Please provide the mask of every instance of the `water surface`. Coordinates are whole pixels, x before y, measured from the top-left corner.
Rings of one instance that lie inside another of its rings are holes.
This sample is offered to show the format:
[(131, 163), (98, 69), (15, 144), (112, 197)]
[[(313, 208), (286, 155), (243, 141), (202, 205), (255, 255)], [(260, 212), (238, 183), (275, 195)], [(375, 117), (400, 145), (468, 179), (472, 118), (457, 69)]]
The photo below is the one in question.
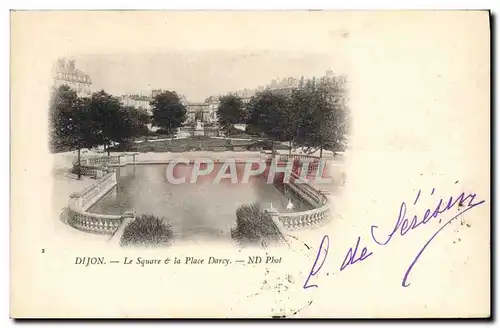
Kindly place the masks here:
[[(290, 199), (295, 207), (294, 212), (311, 208), (308, 204), (303, 203), (295, 194), (280, 184), (267, 184), (263, 176), (251, 177), (248, 184), (238, 183), (232, 184), (230, 179), (223, 179), (217, 184), (213, 184), (213, 176), (200, 177), (196, 183), (170, 184), (166, 178), (166, 171), (167, 165), (138, 165), (136, 166), (126, 166), (118, 169), (118, 184), (96, 204), (89, 211), (94, 213), (111, 214), (120, 214), (128, 210), (135, 210), (138, 215), (150, 213), (162, 217), (171, 224), (176, 238), (190, 238), (207, 237), (226, 238), (230, 237), (230, 232), (235, 223), (235, 214), (238, 206), (258, 201), (265, 207), (272, 206), (282, 213), (288, 211), (286, 207)], [(192, 166), (178, 164), (174, 173), (175, 177), (189, 176)], [(240, 183), (244, 165), (237, 164), (237, 169)], [(218, 172), (220, 165), (216, 164), (214, 171)]]

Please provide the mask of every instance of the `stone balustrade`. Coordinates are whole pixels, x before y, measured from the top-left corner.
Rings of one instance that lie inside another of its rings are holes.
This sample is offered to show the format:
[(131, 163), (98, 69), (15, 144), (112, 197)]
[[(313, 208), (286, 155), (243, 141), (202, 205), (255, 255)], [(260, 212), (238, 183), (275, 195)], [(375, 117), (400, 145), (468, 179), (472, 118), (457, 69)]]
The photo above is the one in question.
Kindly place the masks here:
[(279, 221), (285, 228), (290, 229), (298, 229), (316, 225), (322, 223), (331, 218), (331, 213), (328, 204), (326, 204), (318, 208), (311, 210), (302, 212), (284, 213), (277, 213), (277, 217)]
[(326, 198), (317, 190), (312, 187), (308, 184), (298, 184), (292, 181), (286, 186), (288, 187), (303, 200), (307, 203), (314, 208), (321, 206), (326, 202)]
[[(74, 227), (83, 231), (113, 235), (122, 224), (125, 218), (132, 218), (136, 215), (132, 212), (127, 212), (121, 215), (108, 215), (92, 213), (86, 211), (92, 206), (110, 190), (117, 184), (116, 171), (111, 171), (101, 178), (96, 183), (80, 193), (72, 194), (69, 207), (69, 224)], [(288, 213), (272, 211), (273, 220), (277, 222), (281, 229), (298, 229), (319, 224), (326, 221), (331, 218), (330, 208), (326, 197), (324, 194), (307, 183), (297, 183), (296, 180), (299, 179), (299, 172), (293, 170), (291, 174), (291, 179), (288, 185), (295, 192), (304, 200), (314, 207), (312, 210)], [(123, 154), (119, 156), (111, 156), (87, 158), (81, 160), (82, 165), (91, 166), (96, 170), (100, 170), (107, 169), (107, 167), (122, 166), (135, 162), (135, 157), (136, 153), (130, 154)], [(309, 159), (312, 164), (316, 163), (316, 169), (319, 158), (314, 156), (297, 154), (286, 154), (276, 155), (265, 153), (261, 153), (262, 158), (270, 159), (276, 156), (281, 161)]]
[(96, 178), (98, 175), (97, 171), (98, 173), (99, 168), (94, 166), (80, 165), (81, 166), (75, 165), (74, 165), (71, 173), (78, 174), (78, 171), (80, 171), (81, 175), (90, 176)]
[(95, 157), (81, 158), (79, 166), (77, 161), (73, 163), (73, 173), (77, 174), (79, 169), (82, 175), (89, 176), (96, 178), (101, 178), (104, 174), (108, 172), (108, 166), (112, 165), (120, 161), (118, 156), (107, 157), (101, 156), (103, 157)]
[(71, 197), (76, 199), (77, 205), (85, 211), (92, 206), (110, 190), (117, 184), (117, 171), (113, 171), (108, 173), (94, 184), (90, 186), (81, 192), (72, 195)]
[(79, 193), (74, 193), (70, 195), (68, 224), (75, 228), (86, 232), (112, 235), (120, 226), (125, 218), (132, 218), (136, 215), (132, 212), (127, 212), (121, 215), (107, 215), (88, 212), (88, 209), (91, 207), (117, 184), (116, 170), (108, 173), (94, 184), (83, 191)]
[(300, 154), (279, 154), (279, 160), (282, 161), (287, 161), (290, 159), (300, 161), (306, 160), (310, 160), (312, 162), (317, 162), (319, 159), (319, 157), (310, 155)]
[(113, 156), (113, 159), (108, 164), (108, 166), (112, 167), (117, 166), (126, 166), (124, 165), (135, 163), (136, 158), (135, 157), (140, 153), (123, 153), (118, 156)]
[(83, 158), (80, 161), (81, 165), (92, 166), (101, 166), (105, 164), (116, 164), (120, 162), (120, 157), (122, 156), (101, 156), (97, 157), (93, 157)]
[(320, 158), (316, 156), (311, 155), (299, 154), (274, 154), (270, 151), (261, 151), (261, 158), (265, 159), (269, 162), (276, 158), (278, 163), (282, 162), (283, 163), (287, 163), (291, 160), (293, 161), (292, 172), (300, 174), (302, 168), (302, 161), (309, 161), (308, 167), (306, 168), (307, 172), (307, 176), (310, 176), (316, 174), (319, 164)]
[(70, 217), (69, 224), (73, 227), (82, 231), (87, 232), (112, 235), (121, 225), (123, 221), (124, 217), (123, 215), (109, 215), (97, 214), (88, 212), (80, 211), (70, 208)]
[(328, 201), (324, 194), (307, 183), (295, 183), (295, 181), (300, 176), (292, 171), (292, 177), (288, 186), (294, 190), (301, 198), (315, 208), (311, 210), (299, 212), (289, 212), (291, 213), (272, 211), (268, 211), (272, 216), (274, 221), (279, 222), (279, 227), (283, 227), (290, 230), (303, 228), (318, 225), (330, 219), (332, 214), (331, 213)]
[[(103, 173), (108, 171), (107, 168), (109, 167), (124, 166), (131, 163), (135, 163), (135, 158), (138, 153), (124, 153), (117, 156), (101, 156), (81, 158), (80, 161), (80, 171), (82, 175), (91, 176), (96, 178), (100, 178), (103, 174)], [(73, 172), (77, 173), (78, 167), (78, 162), (73, 162)]]

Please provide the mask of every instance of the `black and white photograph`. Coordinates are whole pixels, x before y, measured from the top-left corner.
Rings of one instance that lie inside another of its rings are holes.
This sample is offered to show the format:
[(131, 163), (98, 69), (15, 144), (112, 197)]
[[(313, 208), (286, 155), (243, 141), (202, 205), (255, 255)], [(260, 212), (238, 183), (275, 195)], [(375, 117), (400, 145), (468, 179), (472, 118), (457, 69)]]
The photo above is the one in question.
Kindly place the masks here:
[(45, 10), (11, 10), (11, 219), (11, 318), (117, 318), (121, 319), (248, 318), (284, 319), (449, 318), (486, 318), (490, 316), (490, 226), (490, 16), (488, 11), (304, 11)]
[(106, 241), (123, 246), (166, 247), (177, 242), (210, 243), (210, 239), (219, 239), (229, 243), (257, 244), (287, 241), (290, 232), (317, 228), (328, 223), (335, 216), (332, 211), (336, 195), (342, 191), (346, 176), (343, 166), (348, 139), (348, 109), (347, 78), (329, 69), (328, 55), (312, 53), (235, 52), (197, 52), (126, 54), (117, 56), (83, 55), (71, 59), (61, 58), (55, 63), (50, 108), (50, 147), (55, 159), (53, 201), (68, 205), (61, 210), (60, 233), (89, 243)]

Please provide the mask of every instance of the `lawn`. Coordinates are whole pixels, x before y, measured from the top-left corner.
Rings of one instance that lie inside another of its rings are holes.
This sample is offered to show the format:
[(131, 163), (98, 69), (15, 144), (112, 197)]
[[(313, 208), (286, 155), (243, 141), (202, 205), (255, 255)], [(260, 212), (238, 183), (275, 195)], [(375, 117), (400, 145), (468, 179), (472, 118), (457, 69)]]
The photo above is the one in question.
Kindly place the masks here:
[[(240, 151), (266, 149), (271, 149), (272, 146), (270, 141), (260, 141), (256, 139), (240, 140), (235, 140), (219, 138), (203, 137), (188, 137), (190, 138), (176, 139), (168, 139), (150, 140), (139, 143), (132, 143), (127, 146), (126, 149), (115, 149), (121, 151), (154, 152), (180, 152), (201, 150), (208, 151), (225, 151), (229, 150)], [(288, 149), (286, 146), (279, 142), (275, 142), (274, 149)]]

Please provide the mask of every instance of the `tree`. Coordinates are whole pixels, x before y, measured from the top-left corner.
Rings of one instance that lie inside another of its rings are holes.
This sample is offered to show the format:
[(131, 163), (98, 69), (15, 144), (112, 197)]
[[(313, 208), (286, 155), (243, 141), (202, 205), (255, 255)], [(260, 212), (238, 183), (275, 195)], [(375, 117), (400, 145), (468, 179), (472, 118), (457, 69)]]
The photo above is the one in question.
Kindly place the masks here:
[(346, 107), (346, 96), (345, 81), (344, 77), (339, 76), (328, 80), (321, 84), (319, 88), (320, 92), (323, 93), (328, 105), (328, 110), (325, 111), (325, 119), (321, 133), (323, 136), (322, 145), (325, 149), (343, 151), (346, 145), (346, 136), (348, 132), (349, 125), (348, 120), (348, 113)]
[(72, 112), (71, 119), (72, 124), (69, 124), (69, 133), (73, 135), (72, 140), (74, 145), (78, 151), (78, 180), (81, 176), (81, 148), (91, 148), (99, 145), (101, 140), (98, 133), (100, 126), (92, 117), (90, 104), (91, 100), (90, 98), (77, 98), (76, 106)]
[(94, 131), (99, 141), (99, 144), (103, 145), (108, 152), (109, 157), (109, 148), (114, 142), (119, 143), (125, 141), (127, 132), (125, 130), (124, 132), (126, 116), (122, 108), (122, 105), (119, 99), (110, 95), (103, 90), (101, 90), (92, 94), (89, 105), (89, 109), (91, 114), (92, 120), (96, 123), (97, 129)]
[(66, 85), (63, 85), (58, 88), (53, 90), (51, 96), (49, 108), (49, 121), (50, 145), (51, 151), (60, 151), (69, 147), (71, 143), (69, 139), (70, 137), (67, 132), (67, 127), (70, 122), (70, 113), (75, 107), (78, 98), (76, 92)]
[(307, 84), (305, 88), (296, 90), (292, 94), (291, 101), (292, 115), (297, 127), (295, 141), (303, 146), (320, 148), (320, 158), (322, 155), (323, 149), (336, 150), (342, 149), (345, 141), (345, 137), (347, 130), (347, 117), (345, 108), (344, 81), (342, 78), (334, 78), (330, 79), (323, 79), (321, 83), (316, 85), (311, 83)]
[(131, 106), (122, 107), (127, 115), (127, 118), (129, 122), (129, 127), (131, 130), (131, 136), (137, 136), (149, 134), (148, 133), (149, 130), (147, 126), (151, 121), (149, 113), (144, 108), (138, 108)]
[[(140, 131), (140, 125), (138, 119), (135, 115), (135, 108), (126, 106), (124, 107), (120, 107), (119, 111), (116, 114), (116, 118), (114, 126), (112, 133), (109, 137), (111, 141), (121, 144), (127, 144), (130, 140), (132, 138), (139, 135)], [(109, 147), (108, 149), (108, 157), (109, 155)]]
[(151, 105), (153, 114), (152, 119), (155, 125), (168, 131), (168, 133), (172, 133), (174, 129), (181, 127), (187, 118), (187, 112), (186, 108), (181, 101), (181, 99), (177, 93), (172, 91), (166, 91), (157, 95), (156, 95), (150, 103)]
[(294, 119), (296, 123), (296, 134), (294, 138), (296, 144), (307, 147), (313, 147), (318, 143), (317, 138), (319, 134), (317, 130), (322, 123), (318, 117), (317, 94), (314, 93), (314, 89), (309, 85), (302, 89), (294, 90), (292, 94), (290, 104)]
[(82, 148), (90, 148), (99, 144), (99, 139), (95, 132), (98, 127), (95, 121), (93, 121), (90, 111), (90, 98), (78, 98), (76, 92), (72, 90), (67, 86), (63, 85), (53, 92), (49, 111), (51, 122), (51, 140), (53, 146), (71, 149), (77, 149), (78, 153), (77, 172), (79, 180), (81, 177), (81, 166), (80, 161)]
[(228, 132), (234, 124), (242, 123), (244, 118), (243, 101), (239, 96), (230, 94), (220, 97), (220, 102), (218, 107), (217, 114), (218, 122), (222, 129)]
[(274, 140), (285, 141), (290, 141), (295, 137), (296, 125), (291, 111), (289, 99), (285, 95), (275, 94), (270, 91), (265, 91), (252, 97), (248, 105), (249, 117), (247, 124), (247, 130), (255, 132)]

